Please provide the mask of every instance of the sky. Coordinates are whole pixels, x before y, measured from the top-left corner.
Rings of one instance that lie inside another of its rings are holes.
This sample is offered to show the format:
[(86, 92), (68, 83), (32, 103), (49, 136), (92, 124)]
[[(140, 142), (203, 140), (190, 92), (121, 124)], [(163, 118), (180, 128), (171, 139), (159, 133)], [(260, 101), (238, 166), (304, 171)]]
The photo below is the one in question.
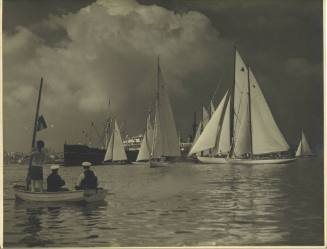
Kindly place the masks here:
[[(322, 1), (314, 0), (165, 0), (96, 0), (3, 0), (3, 56), (4, 70), (3, 85), (4, 149), (8, 151), (30, 151), (32, 130), (40, 78), (44, 77), (44, 89), (41, 102), (41, 111), (48, 123), (48, 128), (38, 133), (38, 137), (44, 139), (48, 148), (62, 152), (64, 143), (76, 143), (88, 141), (82, 131), (87, 132), (93, 145), (98, 145), (102, 134), (104, 122), (108, 115), (116, 117), (124, 134), (135, 135), (143, 133), (148, 111), (153, 101), (156, 82), (157, 55), (160, 55), (160, 64), (169, 92), (178, 131), (183, 139), (192, 133), (193, 113), (197, 112), (198, 120), (202, 105), (208, 106), (212, 97), (216, 106), (233, 81), (233, 47), (237, 47), (245, 62), (250, 65), (259, 83), (276, 121), (289, 144), (296, 146), (303, 128), (311, 146), (317, 150), (322, 148), (323, 136), (323, 40)], [(93, 121), (96, 128), (90, 127)], [(110, 109), (107, 105), (110, 98)]]

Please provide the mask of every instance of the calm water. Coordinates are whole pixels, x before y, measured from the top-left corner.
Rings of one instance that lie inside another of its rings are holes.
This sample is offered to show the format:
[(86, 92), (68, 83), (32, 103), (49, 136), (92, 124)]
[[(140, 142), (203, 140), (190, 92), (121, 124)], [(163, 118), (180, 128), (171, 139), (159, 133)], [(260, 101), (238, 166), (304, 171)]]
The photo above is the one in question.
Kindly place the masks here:
[[(115, 166), (99, 166), (95, 168), (102, 187), (109, 189), (110, 193), (106, 198), (106, 202), (98, 205), (66, 205), (38, 206), (15, 201), (11, 187), (14, 182), (23, 183), (26, 167), (17, 165), (7, 165), (4, 169), (5, 188), (4, 197), (4, 238), (6, 246), (173, 246), (234, 245), (323, 245), (323, 169), (322, 158), (300, 160), (288, 165), (242, 166), (190, 164), (182, 164), (177, 167), (151, 169), (143, 165)], [(61, 167), (60, 173), (71, 188), (82, 168), (77, 167)], [(45, 174), (50, 172), (47, 166)]]

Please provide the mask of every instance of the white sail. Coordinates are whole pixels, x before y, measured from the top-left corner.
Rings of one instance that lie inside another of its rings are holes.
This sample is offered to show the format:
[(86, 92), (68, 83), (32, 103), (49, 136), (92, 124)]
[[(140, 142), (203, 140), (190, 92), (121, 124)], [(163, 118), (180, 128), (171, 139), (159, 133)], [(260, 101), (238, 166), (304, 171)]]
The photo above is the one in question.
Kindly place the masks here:
[(211, 114), (210, 112), (210, 117), (212, 117), (214, 112), (215, 112), (215, 107), (212, 99), (210, 102), (210, 110)]
[(230, 107), (230, 97), (229, 97), (225, 112), (224, 113), (224, 114), (221, 131), (218, 143), (217, 144), (217, 148), (215, 148), (215, 152), (214, 153), (219, 155), (220, 154), (227, 154), (230, 150)]
[(248, 69), (237, 50), (236, 49), (235, 60), (235, 72), (234, 103), (234, 137), (233, 135), (234, 143), (234, 148), (233, 153), (235, 157), (242, 155), (246, 153), (251, 153), (251, 149), (250, 124), (249, 108), (248, 87)]
[(149, 160), (150, 158), (151, 147), (153, 139), (153, 129), (150, 118), (150, 114), (147, 119), (147, 127), (145, 132), (143, 138), (138, 155), (136, 161), (140, 161)]
[(301, 139), (302, 145), (302, 154), (306, 156), (309, 155), (313, 155), (313, 153), (311, 149), (304, 133), (303, 131), (302, 133), (302, 141)]
[(122, 141), (120, 132), (119, 127), (116, 120), (115, 120), (114, 124), (114, 128), (112, 133), (111, 136), (108, 146), (104, 160), (105, 161), (122, 161), (127, 160), (127, 158), (123, 143)]
[(108, 144), (106, 153), (104, 158), (104, 162), (107, 161), (111, 161), (113, 158), (113, 147), (114, 137), (114, 133), (112, 133)]
[(202, 115), (202, 120), (203, 130), (205, 126), (206, 126), (210, 119), (210, 115), (206, 108), (204, 107), (206, 106), (203, 106)]
[(145, 131), (138, 154), (136, 161), (140, 161), (149, 160), (150, 156), (150, 151), (148, 150), (147, 143), (147, 132)]
[(302, 156), (302, 140), (300, 140), (296, 153), (296, 157), (298, 157)]
[(257, 81), (253, 73), (250, 68), (249, 75), (250, 88), (251, 104), (251, 112), (252, 134), (253, 154), (261, 154), (274, 152), (285, 151), (289, 150), (289, 146), (280, 130), (277, 125), (274, 119), (270, 109), (268, 105)]
[(312, 156), (313, 154), (313, 153), (309, 145), (305, 135), (303, 131), (302, 130), (301, 138), (296, 154), (296, 156)]
[(215, 147), (220, 127), (220, 121), (222, 117), (223, 108), (226, 100), (227, 93), (226, 93), (213, 115), (204, 129), (200, 136), (191, 149), (189, 153), (189, 155), (206, 150), (210, 149)]
[(159, 158), (162, 156), (180, 156), (180, 152), (179, 143), (177, 132), (169, 98), (167, 90), (162, 75), (159, 65), (158, 66), (158, 95), (156, 103), (155, 123), (154, 132), (154, 140), (152, 152), (152, 158)]
[(127, 160), (127, 158), (126, 154), (122, 140), (121, 135), (118, 124), (117, 123), (115, 119), (115, 134), (114, 139), (113, 156), (113, 161), (120, 161)]

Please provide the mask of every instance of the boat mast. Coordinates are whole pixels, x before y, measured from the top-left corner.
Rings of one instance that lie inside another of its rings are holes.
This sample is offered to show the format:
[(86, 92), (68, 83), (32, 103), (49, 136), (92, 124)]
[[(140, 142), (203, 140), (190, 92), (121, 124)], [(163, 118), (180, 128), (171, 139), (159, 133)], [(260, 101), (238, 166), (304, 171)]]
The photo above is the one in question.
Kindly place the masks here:
[(301, 157), (303, 154), (303, 130), (302, 128), (301, 135), (301, 139), (300, 143), (301, 147)]
[(155, 105), (155, 113), (154, 128), (154, 132), (152, 142), (152, 152), (150, 156), (150, 161), (152, 157), (153, 158), (155, 143), (155, 142), (157, 138), (158, 122), (159, 100), (159, 66), (159, 56), (158, 54), (157, 61), (157, 89), (155, 93), (156, 98)]
[[(229, 91), (226, 95), (226, 97), (222, 111), (221, 117), (219, 121), (218, 129), (215, 143), (215, 147), (213, 148), (217, 148), (217, 147), (219, 144), (222, 131), (222, 128), (224, 120), (225, 115), (229, 115), (230, 114), (226, 114), (226, 111), (230, 96), (231, 93)], [(219, 151), (216, 151), (216, 153), (219, 153)]]
[(248, 103), (249, 113), (249, 125), (250, 141), (251, 157), (252, 159), (253, 150), (253, 146), (252, 129), (252, 125), (251, 108), (251, 99), (250, 82), (250, 68), (251, 67), (247, 66), (248, 72), (248, 99), (249, 105)]
[(114, 146), (115, 142), (114, 144), (115, 140), (114, 142), (115, 138), (115, 131), (116, 125), (116, 121), (115, 119), (113, 123), (112, 136), (113, 140), (112, 141), (112, 157), (111, 161), (114, 161)]
[[(39, 110), (41, 98), (41, 94), (43, 85), (43, 78), (41, 77), (39, 90), (37, 104), (35, 117), (34, 122), (34, 126), (32, 140), (32, 146), (31, 144), (32, 150), (35, 148), (36, 133), (37, 129), (37, 125), (39, 114)], [(32, 164), (32, 157), (31, 155), (29, 162), (28, 168), (28, 172), (26, 180), (27, 185), (26, 185), (28, 188), (30, 181), (29, 176)]]
[(233, 65), (234, 71), (234, 75), (233, 82), (231, 90), (231, 95), (230, 102), (231, 100), (230, 107), (230, 140), (231, 148), (229, 153), (229, 157), (231, 157), (233, 155), (234, 147), (234, 120), (235, 107), (234, 105), (235, 85), (236, 61), (236, 56), (237, 48), (235, 44), (234, 46), (234, 67)]
[(194, 112), (193, 120), (193, 124), (192, 129), (193, 127), (192, 142), (193, 142), (196, 135), (197, 126), (196, 121), (196, 112)]

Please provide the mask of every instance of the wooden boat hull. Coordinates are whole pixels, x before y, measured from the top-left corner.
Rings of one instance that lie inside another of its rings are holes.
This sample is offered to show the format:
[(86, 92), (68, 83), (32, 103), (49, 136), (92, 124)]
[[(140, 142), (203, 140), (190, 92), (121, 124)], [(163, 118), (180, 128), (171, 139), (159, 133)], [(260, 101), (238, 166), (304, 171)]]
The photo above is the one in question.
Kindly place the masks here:
[(14, 193), (16, 198), (24, 201), (37, 202), (47, 203), (48, 202), (63, 202), (68, 203), (85, 202), (89, 203), (90, 202), (99, 202), (104, 200), (107, 194), (107, 190), (102, 189), (92, 190), (81, 190), (71, 191), (49, 192), (34, 192), (26, 191), (24, 186), (16, 185), (14, 187)]
[(292, 162), (296, 160), (296, 158), (289, 158), (269, 159), (236, 159), (228, 158), (230, 159), (225, 158), (205, 157), (198, 157), (198, 160), (203, 163), (214, 164), (236, 164), (247, 165), (266, 164), (284, 164)]

